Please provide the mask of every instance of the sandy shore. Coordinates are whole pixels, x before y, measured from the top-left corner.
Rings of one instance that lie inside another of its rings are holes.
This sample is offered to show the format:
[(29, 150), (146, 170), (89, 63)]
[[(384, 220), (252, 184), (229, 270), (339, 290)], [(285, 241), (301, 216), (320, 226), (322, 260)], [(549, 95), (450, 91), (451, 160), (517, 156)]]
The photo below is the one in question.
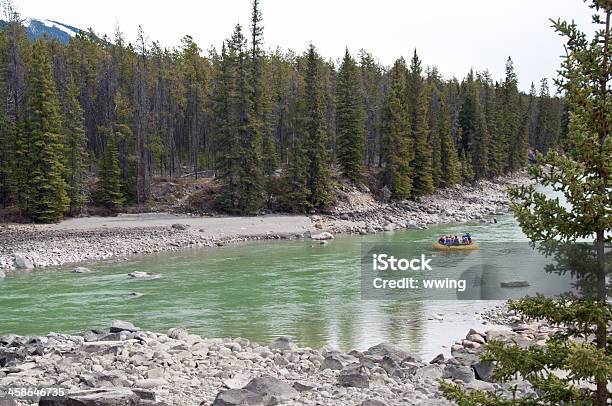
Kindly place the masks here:
[(493, 216), (508, 212), (507, 186), (515, 184), (523, 184), (529, 181), (523, 173), (499, 179), (495, 182), (483, 181), (473, 185), (457, 185), (424, 198), (387, 204), (375, 201), (370, 194), (355, 190), (343, 191), (340, 203), (333, 214), (319, 215), (269, 215), (250, 217), (201, 217), (163, 213), (126, 214), (115, 217), (85, 217), (66, 220), (58, 224), (42, 225), (4, 224), (0, 226), (0, 277), (17, 269), (21, 270), (118, 258), (122, 259), (137, 255), (198, 247), (211, 247), (249, 240), (302, 238), (322, 232), (365, 234), (403, 229), (417, 229), (440, 223), (469, 222), (489, 222)]

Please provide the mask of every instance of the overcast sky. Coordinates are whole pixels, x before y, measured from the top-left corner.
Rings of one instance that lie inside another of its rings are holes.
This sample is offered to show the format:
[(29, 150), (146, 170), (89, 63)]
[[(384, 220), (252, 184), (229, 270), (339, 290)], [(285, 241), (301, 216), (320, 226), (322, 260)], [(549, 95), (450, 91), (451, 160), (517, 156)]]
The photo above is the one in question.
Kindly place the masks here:
[[(554, 77), (563, 51), (561, 38), (550, 28), (549, 18), (573, 19), (588, 32), (592, 32), (589, 10), (581, 0), (420, 0), (311, 0), (307, 1), (261, 0), (266, 48), (280, 47), (302, 52), (311, 41), (324, 57), (336, 60), (342, 56), (346, 45), (354, 55), (362, 48), (372, 52), (384, 65), (390, 65), (400, 55), (408, 60), (416, 47), (424, 65), (436, 65), (444, 76), (462, 78), (471, 67), (477, 70), (489, 69), (495, 79), (503, 77), (505, 59), (510, 56), (514, 59), (521, 90), (527, 90), (532, 81), (537, 83), (543, 77)], [(212, 46), (220, 47), (223, 39), (229, 36), (236, 22), (247, 26), (251, 0), (218, 0), (212, 1), (180, 0), (109, 0), (97, 1), (55, 0), (13, 0), (23, 17), (52, 19), (84, 29), (91, 27), (98, 33), (112, 34), (117, 23), (129, 41), (135, 38), (138, 25), (142, 25), (149, 38), (167, 46), (176, 46), (183, 35), (190, 34), (205, 51)]]

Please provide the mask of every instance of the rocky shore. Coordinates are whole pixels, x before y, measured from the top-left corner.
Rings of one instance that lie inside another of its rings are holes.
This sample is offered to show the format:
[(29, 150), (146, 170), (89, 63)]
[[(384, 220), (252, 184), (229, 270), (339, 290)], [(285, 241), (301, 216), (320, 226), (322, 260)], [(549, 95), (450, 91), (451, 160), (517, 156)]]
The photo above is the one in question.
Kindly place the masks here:
[(393, 203), (382, 203), (375, 200), (368, 192), (355, 189), (341, 192), (341, 200), (333, 213), (323, 215), (293, 216), (234, 217), (200, 218), (150, 214), (103, 219), (99, 218), (83, 218), (66, 221), (57, 225), (0, 225), (0, 277), (17, 269), (21, 270), (111, 259), (122, 259), (137, 255), (199, 247), (211, 247), (252, 240), (307, 238), (322, 232), (367, 234), (405, 228), (412, 229), (424, 228), (433, 224), (474, 221), (486, 222), (495, 220), (493, 216), (500, 215), (508, 211), (507, 186), (514, 184), (523, 184), (530, 182), (524, 173), (498, 179), (496, 182), (482, 181), (474, 185), (457, 185), (424, 198)]
[(72, 405), (216, 405), (359, 405), (366, 406), (397, 405), (442, 405), (451, 403), (444, 399), (439, 389), (439, 379), (463, 385), (467, 388), (509, 393), (515, 387), (519, 396), (536, 395), (527, 381), (502, 383), (490, 382), (494, 365), (478, 359), (484, 344), (490, 340), (513, 341), (522, 346), (541, 345), (555, 329), (545, 325), (523, 323), (517, 319), (508, 330), (470, 331), (453, 345), (451, 358), (447, 359), (441, 354), (429, 361), (419, 359), (398, 346), (382, 343), (363, 351), (344, 352), (328, 348), (318, 349), (300, 348), (288, 338), (281, 337), (265, 346), (242, 338), (209, 339), (188, 333), (184, 328), (172, 328), (165, 334), (142, 331), (129, 322), (115, 320), (108, 331), (92, 330), (74, 334), (51, 333), (42, 337), (0, 336), (0, 388), (35, 387), (62, 387), (67, 395), (63, 399), (47, 398), (0, 402), (4, 405), (35, 404), (51, 406)]

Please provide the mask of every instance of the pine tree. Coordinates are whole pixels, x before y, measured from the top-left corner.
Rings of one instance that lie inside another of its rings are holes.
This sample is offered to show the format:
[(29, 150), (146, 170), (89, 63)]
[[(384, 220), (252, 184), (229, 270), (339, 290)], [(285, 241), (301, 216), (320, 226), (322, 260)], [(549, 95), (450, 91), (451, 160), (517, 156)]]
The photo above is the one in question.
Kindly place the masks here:
[(305, 145), (309, 166), (308, 177), (309, 201), (313, 208), (319, 209), (327, 206), (332, 203), (334, 199), (331, 193), (331, 181), (330, 177), (327, 147), (327, 137), (325, 123), (322, 88), (320, 78), (320, 59), (312, 43), (307, 51), (306, 60), (305, 87), (305, 119), (306, 141)]
[[(604, 26), (596, 31), (592, 41), (572, 23), (554, 21), (554, 29), (567, 39), (566, 51), (556, 83), (565, 92), (570, 120), (566, 150), (563, 154), (551, 148), (546, 155), (538, 154), (538, 165), (528, 168), (534, 182), (562, 194), (566, 203), (561, 202), (558, 195), (548, 197), (533, 185), (516, 187), (511, 190), (512, 208), (523, 231), (531, 241), (544, 248), (551, 247), (560, 261), (556, 267), (559, 272), (572, 272), (573, 286), (584, 289), (586, 281), (591, 295), (566, 294), (553, 297), (539, 295), (510, 302), (509, 307), (527, 320), (545, 320), (549, 324), (561, 327), (561, 332), (550, 337), (543, 348), (535, 346), (524, 348), (512, 343), (488, 342), (484, 355), (485, 359), (495, 362), (494, 378), (503, 381), (513, 380), (518, 375), (529, 381), (537, 393), (537, 398), (512, 400), (494, 393), (482, 391), (465, 392), (458, 386), (443, 384), (445, 395), (460, 405), (516, 405), (520, 404), (543, 405), (608, 405), (610, 400), (609, 383), (612, 379), (612, 355), (608, 328), (612, 320), (612, 306), (609, 301), (609, 272), (606, 268), (610, 257), (603, 244), (610, 244), (610, 236), (605, 234), (612, 228), (612, 175), (612, 141), (609, 124), (612, 120), (610, 105), (612, 74), (608, 63), (612, 59), (611, 2), (593, 0), (591, 4), (594, 24)], [(577, 245), (578, 238), (593, 241)], [(550, 371), (563, 371), (559, 375)]]
[(461, 181), (461, 171), (462, 167), (457, 155), (457, 151), (452, 138), (450, 123), (450, 116), (444, 100), (441, 100), (440, 113), (439, 133), (440, 153), (440, 161), (442, 165), (440, 176), (439, 186), (440, 188), (449, 187)]
[(554, 101), (550, 94), (548, 81), (545, 77), (541, 82), (538, 104), (538, 111), (534, 133), (534, 145), (537, 150), (545, 153), (556, 144), (559, 137), (559, 119), (556, 115)]
[[(509, 146), (508, 169), (511, 172), (515, 172), (524, 167), (527, 162), (529, 129), (530, 117), (529, 113), (530, 113), (529, 109), (525, 109), (518, 131), (514, 138), (511, 141)], [(519, 99), (519, 110), (522, 110), (522, 101)]]
[(473, 136), (473, 144), (470, 152), (472, 161), (471, 161), (474, 174), (477, 179), (484, 178), (489, 175), (488, 159), (489, 139), (489, 135), (484, 114), (479, 102), (475, 103), (475, 130)]
[(509, 171), (509, 155), (514, 152), (510, 146), (516, 143), (516, 137), (523, 137), (520, 130), (521, 122), (521, 115), (518, 104), (520, 96), (518, 90), (518, 82), (512, 59), (509, 56), (506, 63), (506, 76), (501, 89), (502, 95), (502, 123), (498, 138), (495, 147), (502, 159), (501, 166), (503, 172)]
[(97, 203), (111, 210), (116, 210), (122, 207), (125, 203), (125, 199), (123, 193), (123, 189), (121, 180), (122, 176), (121, 169), (119, 164), (118, 153), (115, 136), (112, 132), (108, 138), (98, 169), (98, 181), (96, 187), (94, 198)]
[(392, 198), (399, 200), (410, 198), (412, 189), (412, 169), (410, 164), (414, 157), (413, 141), (411, 134), (411, 124), (407, 101), (404, 96), (406, 92), (406, 68), (404, 59), (400, 58), (395, 63), (390, 75), (390, 89), (382, 109), (381, 148), (381, 153), (384, 166), (381, 173), (383, 186), (388, 187), (392, 194)]
[(239, 24), (227, 44), (227, 51), (222, 51), (221, 73), (217, 81), (218, 90), (217, 111), (217, 138), (223, 147), (223, 151), (217, 162), (218, 177), (222, 185), (221, 194), (219, 201), (224, 210), (231, 213), (248, 214), (257, 214), (263, 205), (263, 190), (260, 157), (261, 146), (260, 127), (254, 106), (254, 92), (252, 86), (252, 72), (249, 67), (250, 61), (246, 47), (246, 41)]
[(84, 170), (84, 162), (86, 155), (85, 149), (86, 145), (85, 132), (83, 124), (83, 112), (78, 99), (78, 90), (71, 75), (68, 83), (66, 104), (64, 118), (64, 131), (66, 138), (66, 146), (65, 150), (66, 158), (66, 179), (68, 195), (70, 201), (69, 210), (69, 214), (73, 216), (80, 214), (86, 201), (86, 196), (82, 193)]
[(52, 66), (46, 42), (39, 40), (33, 45), (31, 69), (29, 80), (29, 92), (27, 126), (27, 131), (30, 142), (27, 152), (27, 161), (23, 162), (28, 168), (27, 194), (29, 198), (26, 202), (26, 212), (35, 222), (54, 222), (62, 219), (68, 208), (69, 199), (66, 190), (66, 184), (63, 177), (64, 173), (64, 167), (62, 162), (63, 140), (61, 129), (60, 107), (54, 80), (52, 74)]
[(421, 196), (430, 194), (434, 191), (434, 187), (432, 173), (432, 156), (431, 147), (428, 141), (429, 129), (428, 125), (429, 95), (429, 87), (423, 84), (420, 88), (420, 92), (418, 96), (415, 118), (414, 133), (414, 158), (410, 164), (413, 169), (412, 196)]
[(464, 183), (469, 183), (473, 181), (475, 177), (473, 168), (471, 162), (471, 158), (469, 153), (462, 149), (459, 161), (460, 161), (460, 174), (462, 179)]
[(360, 180), (364, 154), (365, 138), (365, 114), (357, 77), (357, 67), (347, 48), (339, 71), (336, 91), (337, 97), (336, 129), (337, 133), (337, 157), (344, 175), (354, 181)]

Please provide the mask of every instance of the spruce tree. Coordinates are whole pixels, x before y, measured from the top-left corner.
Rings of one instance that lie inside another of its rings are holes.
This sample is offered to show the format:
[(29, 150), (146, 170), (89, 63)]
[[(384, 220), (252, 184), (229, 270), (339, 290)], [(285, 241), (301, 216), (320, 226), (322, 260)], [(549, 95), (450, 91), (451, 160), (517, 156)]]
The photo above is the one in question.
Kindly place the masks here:
[(450, 122), (450, 116), (444, 100), (441, 100), (440, 113), (439, 133), (440, 153), (441, 171), (440, 175), (439, 188), (449, 187), (461, 181), (461, 164), (458, 158), (456, 148), (452, 138)]
[(405, 97), (406, 91), (406, 68), (404, 59), (400, 58), (395, 63), (390, 74), (390, 89), (383, 106), (382, 115), (381, 142), (381, 153), (384, 167), (381, 173), (383, 186), (389, 187), (393, 199), (400, 200), (410, 198), (412, 189), (412, 169), (410, 164), (414, 157), (413, 141), (411, 134), (411, 123), (407, 101)]
[(121, 180), (122, 176), (121, 169), (119, 164), (118, 153), (115, 136), (112, 132), (108, 138), (102, 157), (99, 164), (98, 173), (98, 179), (94, 196), (96, 203), (109, 209), (116, 210), (122, 207), (125, 203), (122, 184)]
[(66, 146), (65, 150), (66, 158), (66, 179), (68, 195), (70, 201), (69, 210), (69, 214), (73, 216), (80, 214), (86, 201), (86, 197), (83, 193), (83, 180), (85, 168), (86, 146), (86, 142), (84, 126), (83, 112), (78, 99), (78, 89), (71, 75), (68, 82), (66, 105), (64, 109), (64, 131), (66, 139)]
[(306, 60), (305, 87), (305, 101), (304, 122), (306, 133), (306, 141), (305, 146), (308, 159), (308, 177), (309, 201), (313, 208), (320, 209), (330, 205), (334, 199), (332, 192), (327, 149), (328, 143), (325, 121), (320, 66), (320, 59), (312, 43), (307, 51)]
[(222, 153), (217, 161), (218, 177), (222, 186), (219, 202), (226, 212), (241, 214), (257, 214), (263, 205), (263, 189), (260, 156), (261, 149), (260, 126), (254, 106), (254, 92), (252, 86), (252, 72), (248, 67), (249, 60), (244, 36), (239, 24), (227, 44), (227, 52), (223, 49), (220, 76), (217, 80), (218, 91), (217, 98), (217, 138), (223, 148)]
[[(530, 382), (538, 396), (530, 399), (509, 399), (494, 393), (482, 391), (465, 392), (458, 386), (442, 384), (446, 395), (460, 405), (591, 405), (604, 406), (609, 404), (610, 393), (607, 387), (612, 379), (612, 356), (609, 327), (612, 320), (612, 306), (609, 301), (609, 254), (604, 245), (610, 243), (609, 232), (612, 228), (612, 176), (612, 140), (609, 124), (612, 120), (610, 105), (612, 74), (609, 63), (612, 59), (611, 2), (594, 0), (590, 2), (594, 23), (601, 26), (591, 41), (573, 22), (554, 21), (554, 29), (567, 39), (566, 51), (556, 83), (565, 92), (570, 121), (566, 150), (563, 154), (551, 148), (546, 155), (538, 154), (537, 165), (529, 168), (529, 172), (536, 183), (557, 192), (554, 197), (548, 197), (533, 185), (516, 187), (511, 190), (512, 207), (522, 229), (532, 242), (544, 248), (552, 246), (573, 253), (583, 250), (593, 261), (586, 263), (587, 274), (574, 286), (584, 288), (583, 281), (587, 281), (592, 294), (580, 296), (574, 293), (551, 297), (539, 295), (510, 302), (509, 307), (527, 320), (545, 320), (561, 330), (548, 339), (544, 348), (534, 347), (522, 348), (513, 343), (489, 342), (484, 353), (485, 359), (496, 362), (494, 379), (508, 381), (519, 375)], [(566, 271), (583, 273), (586, 265), (580, 256), (568, 255), (559, 265)], [(563, 195), (566, 205), (560, 201), (559, 195)], [(588, 242), (577, 245), (579, 238)]]
[(430, 194), (434, 191), (434, 187), (432, 173), (432, 153), (428, 138), (429, 134), (428, 120), (429, 108), (429, 89), (427, 85), (423, 84), (420, 89), (417, 101), (414, 130), (414, 139), (413, 143), (414, 151), (414, 158), (411, 163), (413, 180), (412, 183), (412, 196), (420, 196)]
[(337, 108), (336, 113), (337, 151), (337, 157), (344, 175), (353, 181), (360, 181), (365, 145), (365, 114), (357, 76), (357, 64), (346, 49), (344, 58), (339, 71), (336, 90)]
[(501, 167), (504, 173), (509, 170), (509, 155), (514, 152), (510, 147), (516, 143), (516, 137), (523, 137), (520, 133), (521, 119), (521, 113), (518, 105), (520, 96), (518, 90), (518, 82), (512, 59), (509, 56), (506, 63), (506, 75), (501, 89), (502, 95), (502, 123), (497, 141), (495, 147), (499, 154), (502, 158)]
[(27, 119), (27, 132), (30, 143), (27, 152), (26, 161), (22, 161), (21, 165), (26, 165), (28, 169), (27, 194), (29, 198), (26, 202), (26, 212), (35, 222), (55, 222), (62, 219), (68, 208), (69, 200), (64, 179), (64, 167), (62, 157), (64, 136), (61, 132), (61, 126), (60, 107), (55, 84), (52, 74), (52, 65), (46, 42), (39, 40), (34, 45), (32, 51), (31, 70), (29, 78), (29, 87)]

